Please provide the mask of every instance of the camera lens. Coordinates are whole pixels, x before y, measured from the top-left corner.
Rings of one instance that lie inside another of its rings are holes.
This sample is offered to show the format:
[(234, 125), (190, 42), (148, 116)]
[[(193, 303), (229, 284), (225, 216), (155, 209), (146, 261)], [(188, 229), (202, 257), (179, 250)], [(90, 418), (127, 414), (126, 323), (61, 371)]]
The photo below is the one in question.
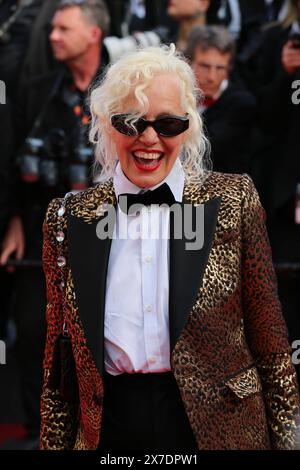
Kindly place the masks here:
[(40, 157), (43, 146), (43, 140), (36, 138), (27, 138), (25, 142), (25, 150), (24, 154), (20, 158), (20, 168), (22, 180), (26, 182), (37, 182), (40, 178), (40, 171), (39, 167), (40, 161)]

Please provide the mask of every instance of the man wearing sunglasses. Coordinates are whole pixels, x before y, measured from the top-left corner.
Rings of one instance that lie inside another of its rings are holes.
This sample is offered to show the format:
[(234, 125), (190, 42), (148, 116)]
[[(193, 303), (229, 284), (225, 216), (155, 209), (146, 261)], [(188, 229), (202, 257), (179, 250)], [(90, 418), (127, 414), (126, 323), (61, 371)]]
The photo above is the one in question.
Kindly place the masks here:
[[(228, 175), (211, 172), (205, 163), (206, 144), (201, 117), (197, 111), (197, 91), (192, 70), (171, 45), (140, 50), (121, 59), (109, 68), (103, 81), (91, 91), (91, 120), (90, 139), (95, 145), (95, 161), (102, 166), (96, 173), (99, 184), (78, 194), (56, 199), (50, 203), (45, 220), (43, 256), (48, 296), (47, 316), (48, 330), (44, 364), (45, 376), (41, 405), (41, 449), (83, 449), (109, 451), (194, 452), (198, 449), (291, 449), (296, 447), (299, 398), (295, 371), (291, 361), (286, 329), (277, 295), (270, 250), (264, 224), (264, 212), (251, 179), (246, 175)], [(58, 374), (59, 358), (56, 353), (59, 339), (67, 330), (72, 347), (74, 364)], [(204, 232), (201, 247), (189, 242)], [(75, 372), (73, 378), (64, 382), (64, 378), (72, 368)]]

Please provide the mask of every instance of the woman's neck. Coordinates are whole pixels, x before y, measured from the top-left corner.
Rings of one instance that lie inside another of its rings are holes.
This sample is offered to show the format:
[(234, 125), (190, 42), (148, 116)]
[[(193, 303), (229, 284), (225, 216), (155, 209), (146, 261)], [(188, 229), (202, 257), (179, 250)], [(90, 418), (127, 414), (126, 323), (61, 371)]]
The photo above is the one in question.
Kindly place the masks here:
[(197, 26), (202, 26), (206, 24), (206, 16), (204, 12), (203, 14), (196, 16), (198, 17), (189, 18), (182, 20), (179, 27), (179, 31), (177, 43), (177, 48), (182, 51), (184, 51), (186, 47), (188, 37), (192, 30)]

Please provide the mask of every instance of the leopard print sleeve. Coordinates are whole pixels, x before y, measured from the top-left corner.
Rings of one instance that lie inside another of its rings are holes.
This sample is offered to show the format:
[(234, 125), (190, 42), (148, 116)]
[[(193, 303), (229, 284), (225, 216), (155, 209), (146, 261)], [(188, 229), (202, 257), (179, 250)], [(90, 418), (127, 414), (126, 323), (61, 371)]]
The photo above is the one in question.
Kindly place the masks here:
[(50, 386), (49, 381), (51, 366), (52, 368), (54, 346), (58, 333), (62, 331), (63, 322), (62, 301), (63, 291), (61, 287), (61, 279), (60, 270), (57, 263), (59, 254), (58, 245), (56, 238), (58, 227), (57, 214), (63, 200), (55, 199), (49, 204), (43, 227), (44, 240), (43, 243), (43, 266), (46, 279), (47, 297), (46, 319), (47, 321), (47, 333), (43, 368), (44, 366), (44, 380), (41, 398), (41, 420), (40, 443), (40, 449), (47, 450), (64, 450), (72, 448), (72, 444), (76, 433), (76, 429), (74, 429), (74, 411), (69, 404), (63, 401), (59, 391)]
[(299, 433), (300, 429), (299, 412), (300, 402), (296, 374), (291, 358), (291, 350), (288, 340), (288, 335), (277, 292), (277, 282), (272, 260), (272, 255), (265, 224), (265, 212), (260, 202), (258, 194), (250, 177), (245, 174), (242, 178), (243, 205), (242, 214), (243, 229), (242, 234), (243, 257), (242, 268), (242, 297), (245, 319), (245, 327), (248, 343), (256, 362), (261, 381), (268, 420), (271, 444), (273, 449), (299, 449)]

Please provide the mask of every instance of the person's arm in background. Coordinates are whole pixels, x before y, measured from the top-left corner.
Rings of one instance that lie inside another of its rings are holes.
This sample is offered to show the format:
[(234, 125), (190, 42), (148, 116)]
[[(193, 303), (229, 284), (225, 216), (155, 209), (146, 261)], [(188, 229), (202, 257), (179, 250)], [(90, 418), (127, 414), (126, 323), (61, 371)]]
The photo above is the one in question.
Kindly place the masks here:
[(261, 204), (256, 190), (250, 177), (245, 175), (242, 180), (241, 190), (244, 197), (244, 202), (242, 210), (242, 222), (243, 226), (242, 237), (242, 298), (244, 311), (245, 329), (247, 341), (254, 358), (261, 380), (269, 427), (272, 449), (300, 449), (300, 401), (296, 373), (291, 358), (291, 348), (289, 344), (286, 326), (283, 317), (277, 291), (277, 283), (271, 255), (271, 251), (265, 226), (265, 212)]

